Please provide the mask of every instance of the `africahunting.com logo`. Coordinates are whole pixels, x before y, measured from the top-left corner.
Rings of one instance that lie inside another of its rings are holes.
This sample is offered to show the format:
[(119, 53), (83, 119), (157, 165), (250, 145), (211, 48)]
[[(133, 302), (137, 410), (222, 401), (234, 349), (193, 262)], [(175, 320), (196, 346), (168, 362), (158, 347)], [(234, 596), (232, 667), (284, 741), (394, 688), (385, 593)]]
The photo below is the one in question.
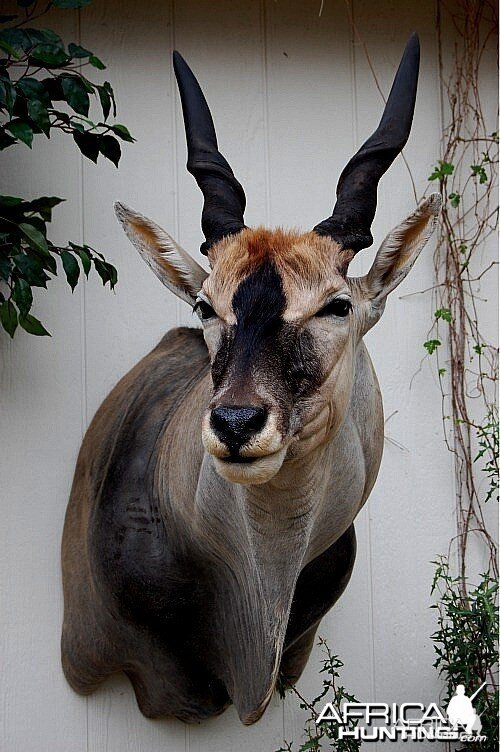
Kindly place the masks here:
[(330, 702), (325, 705), (316, 720), (316, 724), (331, 723), (336, 726), (338, 739), (352, 739), (360, 741), (385, 741), (409, 740), (416, 741), (427, 740), (473, 742), (484, 742), (488, 739), (481, 733), (482, 727), (480, 715), (476, 713), (472, 701), (486, 685), (485, 681), (469, 698), (465, 693), (465, 685), (459, 684), (445, 711), (441, 710), (435, 702), (427, 706), (417, 702), (408, 702), (400, 704), (346, 702), (339, 710)]

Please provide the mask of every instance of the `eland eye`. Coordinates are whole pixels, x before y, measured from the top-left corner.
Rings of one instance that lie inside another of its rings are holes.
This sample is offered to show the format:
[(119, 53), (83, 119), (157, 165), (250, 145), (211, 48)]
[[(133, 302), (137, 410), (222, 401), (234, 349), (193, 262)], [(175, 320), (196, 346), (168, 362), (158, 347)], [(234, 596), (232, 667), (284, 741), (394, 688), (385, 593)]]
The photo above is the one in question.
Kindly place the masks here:
[(342, 298), (338, 298), (331, 301), (315, 314), (318, 317), (334, 316), (344, 318), (352, 311), (352, 304), (350, 300)]
[(198, 299), (193, 307), (193, 312), (197, 312), (202, 320), (207, 320), (216, 317), (215, 311), (210, 304), (209, 304), (204, 300)]

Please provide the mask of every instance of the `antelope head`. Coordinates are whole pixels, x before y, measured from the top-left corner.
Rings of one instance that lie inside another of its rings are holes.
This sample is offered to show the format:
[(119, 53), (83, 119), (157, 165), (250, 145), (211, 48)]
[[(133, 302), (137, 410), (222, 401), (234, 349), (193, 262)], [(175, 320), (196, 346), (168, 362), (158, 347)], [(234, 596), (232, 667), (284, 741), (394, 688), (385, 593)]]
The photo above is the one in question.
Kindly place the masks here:
[(202, 438), (222, 478), (245, 485), (268, 482), (279, 470), (284, 460), (304, 455), (330, 439), (342, 423), (351, 397), (357, 344), (383, 313), (387, 295), (405, 278), (433, 230), (441, 196), (433, 194), (385, 238), (367, 275), (353, 279), (347, 275), (349, 263), (357, 252), (373, 243), (370, 227), (376, 211), (378, 182), (407, 142), (413, 117), (419, 66), (419, 38), (414, 34), (407, 44), (378, 128), (346, 165), (338, 181), (336, 202), (332, 214), (308, 232), (246, 228), (244, 223), (245, 193), (218, 148), (212, 116), (197, 80), (179, 53), (174, 52), (174, 67), (180, 91), (188, 148), (187, 169), (193, 174), (203, 194), (202, 227), (205, 239), (200, 251), (207, 256), (211, 272), (207, 272), (157, 224), (121, 204), (116, 205), (117, 215), (131, 241), (164, 284), (192, 307), (201, 320), (212, 366), (213, 393), (203, 421)]

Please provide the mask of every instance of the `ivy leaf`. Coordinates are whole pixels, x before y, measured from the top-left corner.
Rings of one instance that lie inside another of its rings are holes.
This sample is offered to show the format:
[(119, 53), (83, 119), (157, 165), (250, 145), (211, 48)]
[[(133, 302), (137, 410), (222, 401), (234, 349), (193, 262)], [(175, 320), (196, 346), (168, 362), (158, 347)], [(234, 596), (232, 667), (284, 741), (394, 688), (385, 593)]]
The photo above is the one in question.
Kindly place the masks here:
[(29, 333), (36, 336), (51, 336), (38, 319), (33, 316), (29, 314), (24, 317), (19, 316), (19, 323), (22, 328)]
[(74, 76), (64, 76), (62, 79), (62, 90), (68, 103), (74, 111), (81, 115), (87, 116), (89, 111), (90, 102), (88, 93), (84, 85), (78, 77)]
[(68, 283), (73, 291), (77, 285), (80, 273), (80, 269), (78, 263), (73, 254), (66, 250), (61, 253), (61, 259)]
[(435, 339), (431, 339), (431, 340), (426, 341), (423, 346), (427, 351), (429, 355), (432, 355), (435, 351), (441, 344), (440, 340)]
[(450, 193), (449, 196), (450, 202), (452, 207), (454, 208), (458, 208), (460, 201), (460, 194), (456, 193)]
[(444, 180), (445, 177), (453, 174), (454, 170), (454, 165), (450, 163), (443, 161), (439, 161), (438, 165), (434, 169), (434, 170), (428, 179), (431, 181), (436, 180)]
[(6, 124), (5, 128), (17, 139), (21, 141), (31, 148), (33, 139), (33, 130), (29, 124), (19, 119), (15, 119)]
[(27, 281), (22, 278), (18, 278), (15, 282), (12, 296), (18, 307), (20, 315), (25, 317), (28, 313), (32, 305), (33, 297), (31, 287)]
[(73, 130), (73, 138), (78, 147), (83, 155), (85, 156), (95, 163), (97, 163), (99, 152), (99, 137), (97, 134), (93, 134), (86, 132), (81, 132), (77, 130)]
[(44, 255), (48, 255), (49, 253), (47, 241), (43, 234), (31, 224), (25, 223), (20, 223), (19, 228), (22, 233), (27, 239), (30, 246)]
[(99, 151), (117, 167), (121, 156), (121, 149), (120, 144), (117, 139), (109, 135), (100, 136), (99, 143)]
[(12, 338), (17, 327), (18, 321), (18, 315), (15, 307), (11, 301), (7, 299), (0, 307), (0, 322), (5, 330), (10, 336)]
[(473, 176), (479, 176), (479, 180), (480, 184), (488, 183), (488, 177), (484, 167), (481, 165), (471, 165), (471, 169)]
[(434, 314), (436, 319), (441, 319), (446, 321), (449, 323), (453, 322), (452, 321), (452, 314), (450, 309), (448, 308), (441, 308), (436, 310)]

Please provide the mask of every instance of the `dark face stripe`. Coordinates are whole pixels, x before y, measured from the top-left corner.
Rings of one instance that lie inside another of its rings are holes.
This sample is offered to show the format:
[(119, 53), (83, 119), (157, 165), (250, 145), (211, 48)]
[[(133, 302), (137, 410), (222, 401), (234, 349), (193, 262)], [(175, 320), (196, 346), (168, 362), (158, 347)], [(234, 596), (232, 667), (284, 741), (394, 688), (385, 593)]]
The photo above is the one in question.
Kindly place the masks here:
[(265, 378), (278, 402), (283, 406), (290, 406), (294, 398), (311, 393), (320, 384), (320, 366), (310, 333), (284, 321), (283, 316), (287, 303), (281, 276), (272, 262), (266, 261), (241, 282), (233, 297), (232, 305), (237, 323), (224, 333), (212, 367), (212, 375), (215, 389), (219, 387), (224, 379), (233, 380), (245, 378), (252, 366)]

